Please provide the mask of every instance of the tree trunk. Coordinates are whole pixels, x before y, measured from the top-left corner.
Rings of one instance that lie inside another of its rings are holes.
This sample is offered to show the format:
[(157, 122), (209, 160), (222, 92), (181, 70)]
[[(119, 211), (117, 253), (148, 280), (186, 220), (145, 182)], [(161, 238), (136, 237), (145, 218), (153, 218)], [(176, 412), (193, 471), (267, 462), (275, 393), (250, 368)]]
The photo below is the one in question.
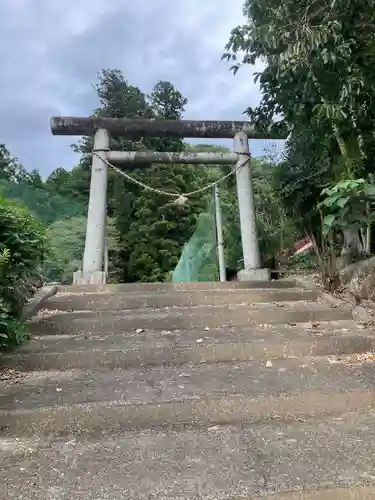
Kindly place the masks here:
[(337, 266), (338, 270), (342, 269), (357, 260), (361, 256), (365, 254), (364, 249), (360, 238), (358, 229), (356, 228), (349, 227), (343, 230), (343, 247), (341, 251), (341, 254), (337, 262)]

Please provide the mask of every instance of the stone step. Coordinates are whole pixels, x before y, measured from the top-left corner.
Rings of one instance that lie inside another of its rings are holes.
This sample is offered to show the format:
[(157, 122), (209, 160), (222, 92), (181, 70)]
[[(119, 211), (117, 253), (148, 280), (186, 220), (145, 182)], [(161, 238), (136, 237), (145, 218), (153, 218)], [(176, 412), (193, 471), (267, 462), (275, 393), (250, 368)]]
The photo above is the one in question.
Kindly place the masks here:
[(0, 366), (24, 371), (43, 370), (65, 370), (73, 368), (91, 369), (100, 368), (126, 368), (139, 366), (178, 365), (189, 363), (198, 364), (204, 362), (210, 363), (240, 361), (250, 361), (254, 359), (309, 356), (342, 355), (375, 351), (375, 332), (357, 328), (328, 329), (323, 333), (320, 324), (310, 328), (270, 326), (266, 328), (226, 329), (179, 331), (147, 331), (129, 334), (44, 336), (33, 340), (12, 354), (2, 356)]
[(103, 311), (115, 311), (129, 309), (175, 307), (185, 307), (209, 305), (244, 304), (263, 302), (277, 302), (307, 300), (316, 301), (321, 295), (320, 290), (309, 290), (294, 288), (284, 289), (251, 289), (247, 290), (239, 289), (218, 289), (202, 291), (198, 290), (168, 291), (156, 294), (150, 293), (137, 293), (133, 294), (120, 292), (116, 293), (59, 294), (46, 301), (45, 309), (67, 311), (80, 310)]
[[(319, 489), (279, 493), (274, 495), (264, 497), (264, 500), (375, 500), (375, 486), (362, 486), (356, 487), (354, 486), (350, 487), (342, 486), (336, 488), (324, 487)], [(354, 484), (355, 479), (353, 481)]]
[(21, 382), (3, 384), (0, 396), (0, 408), (7, 410), (18, 409), (30, 409), (57, 404), (69, 404), (92, 403), (107, 401), (117, 401), (129, 403), (152, 403), (198, 397), (234, 394), (240, 394), (253, 398), (263, 394), (276, 395), (323, 389), (352, 390), (371, 387), (372, 377), (370, 367), (366, 365), (352, 366), (337, 363), (332, 364), (323, 358), (298, 358), (272, 359), (272, 366), (266, 365), (269, 360), (266, 355), (263, 360), (254, 360), (250, 362), (228, 363), (202, 363), (198, 365), (168, 366), (158, 366), (145, 369), (141, 367), (125, 369), (101, 370), (75, 369), (62, 371), (46, 371), (26, 372)]
[(168, 282), (160, 283), (137, 283), (111, 284), (99, 286), (91, 285), (83, 285), (59, 286), (59, 293), (96, 293), (100, 292), (113, 293), (153, 293), (157, 294), (163, 292), (190, 290), (213, 290), (250, 289), (278, 289), (295, 288), (297, 285), (295, 280), (277, 280), (265, 281), (243, 282), (234, 281), (226, 282), (207, 282), (185, 283), (172, 283)]
[(322, 416), (339, 416), (348, 411), (373, 411), (375, 407), (375, 391), (354, 391), (345, 392), (311, 391), (307, 393), (277, 396), (263, 396), (252, 398), (240, 395), (210, 397), (146, 404), (121, 402), (117, 401), (68, 405), (35, 408), (31, 410), (0, 410), (0, 431), (4, 436), (18, 435), (31, 436), (35, 434), (60, 435), (100, 432), (120, 432), (127, 430), (158, 428), (171, 428), (192, 427), (205, 428), (216, 425), (240, 425), (272, 420), (287, 421), (293, 420), (316, 419)]
[(229, 306), (213, 307), (205, 306), (185, 309), (181, 308), (147, 309), (111, 312), (107, 311), (95, 312), (91, 311), (59, 312), (34, 318), (27, 324), (31, 334), (42, 335), (55, 334), (100, 333), (104, 334), (113, 333), (124, 333), (142, 329), (169, 330), (179, 329), (186, 330), (194, 328), (236, 327), (264, 324), (285, 324), (301, 322), (308, 322), (338, 320), (351, 320), (352, 316), (349, 309), (328, 307), (318, 302), (288, 302), (284, 303), (264, 303), (256, 304), (256, 308), (250, 306)]
[(135, 432), (124, 430), (120, 433), (87, 435), (72, 434), (59, 437), (35, 436), (29, 440), (24, 436), (0, 439), (1, 463), (0, 478), (6, 500), (26, 499), (35, 500), (68, 499), (113, 500), (121, 498), (143, 500), (158, 499), (162, 500), (189, 499), (224, 500), (263, 498), (270, 500), (357, 500), (372, 499), (374, 494), (375, 446), (374, 413), (346, 413), (340, 416), (285, 422), (275, 421), (239, 426), (213, 426), (205, 430), (191, 428), (139, 430)]
[(297, 417), (313, 414), (327, 414), (363, 408), (372, 407), (375, 403), (373, 368), (370, 364), (349, 365), (342, 363), (331, 364), (324, 358), (289, 359), (255, 361), (246, 363), (226, 363), (157, 367), (145, 369), (79, 370), (28, 372), (22, 379), (1, 382), (0, 401), (0, 427), (8, 432), (25, 433), (43, 432), (47, 433), (76, 432), (78, 428), (83, 430), (120, 428), (149, 427), (164, 425), (199, 424), (206, 426), (271, 418), (287, 418), (291, 414)]

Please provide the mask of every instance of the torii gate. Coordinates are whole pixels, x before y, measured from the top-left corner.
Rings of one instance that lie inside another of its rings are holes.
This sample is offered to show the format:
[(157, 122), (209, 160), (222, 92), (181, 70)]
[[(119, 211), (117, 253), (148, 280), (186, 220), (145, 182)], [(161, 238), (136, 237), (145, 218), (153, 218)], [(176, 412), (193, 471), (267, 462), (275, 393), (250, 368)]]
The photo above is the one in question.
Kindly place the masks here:
[[(236, 164), (236, 175), (244, 269), (237, 274), (240, 281), (262, 281), (271, 279), (269, 269), (262, 269), (260, 260), (250, 160), (251, 160), (248, 139), (267, 139), (278, 138), (270, 132), (262, 133), (257, 132), (251, 123), (239, 121), (196, 121), (182, 120), (106, 118), (94, 117), (81, 118), (75, 117), (52, 117), (51, 122), (51, 130), (53, 135), (69, 135), (84, 136), (95, 135), (92, 166), (85, 246), (82, 271), (74, 273), (73, 284), (87, 284), (100, 285), (105, 284), (106, 276), (103, 267), (104, 261), (107, 208), (107, 165), (104, 160), (114, 164), (123, 163), (170, 163), (193, 164)], [(132, 152), (110, 151), (110, 136), (115, 137), (123, 136), (128, 138), (155, 137), (202, 138), (234, 138), (233, 153), (203, 153), (187, 152), (177, 153), (155, 152)]]

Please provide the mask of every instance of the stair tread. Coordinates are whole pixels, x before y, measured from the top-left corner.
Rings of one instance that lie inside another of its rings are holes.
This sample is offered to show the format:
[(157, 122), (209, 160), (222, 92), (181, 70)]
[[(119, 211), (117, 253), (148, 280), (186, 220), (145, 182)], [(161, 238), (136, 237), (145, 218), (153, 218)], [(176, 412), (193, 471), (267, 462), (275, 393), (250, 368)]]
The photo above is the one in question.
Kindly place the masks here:
[(27, 324), (33, 334), (72, 334), (80, 332), (93, 333), (124, 333), (141, 328), (146, 329), (150, 328), (163, 330), (182, 329), (190, 329), (206, 327), (214, 328), (227, 326), (238, 327), (261, 324), (285, 324), (298, 322), (340, 320), (352, 320), (351, 310), (344, 308), (335, 308), (319, 303), (299, 303), (265, 304), (258, 304), (262, 307), (241, 306), (233, 307), (223, 306), (219, 307), (171, 308), (155, 309), (151, 308), (145, 309), (109, 312), (105, 311), (96, 312), (92, 311), (82, 311), (68, 312), (54, 311), (47, 315), (34, 318)]
[(234, 395), (226, 395), (151, 403), (130, 403), (122, 401), (104, 401), (94, 403), (57, 405), (27, 410), (0, 411), (0, 429), (4, 435), (23, 435), (32, 436), (36, 434), (55, 435), (62, 435), (78, 433), (90, 433), (94, 431), (121, 432), (128, 429), (193, 427), (206, 428), (214, 425), (233, 424), (241, 424), (275, 420), (282, 421), (305, 419), (316, 419), (322, 416), (339, 416), (350, 411), (372, 411), (375, 407), (375, 392), (367, 390), (355, 390), (347, 392), (332, 392), (318, 390), (289, 395), (274, 396), (266, 395), (253, 398), (238, 394)]
[[(104, 432), (89, 436), (81, 435), (69, 435), (62, 437), (34, 436), (31, 440), (24, 437), (0, 439), (3, 466), (0, 470), (0, 479), (6, 490), (6, 497), (10, 499), (26, 498), (44, 500), (52, 498), (88, 498), (92, 500), (125, 498), (142, 500), (157, 498), (167, 500), (197, 498), (208, 500), (230, 500), (236, 498), (258, 498), (278, 492), (281, 498), (308, 499), (316, 500), (373, 498), (369, 496), (346, 496), (348, 487), (357, 486), (362, 494), (372, 491), (367, 484), (374, 480), (375, 456), (374, 415), (359, 412), (345, 414), (337, 418), (327, 418), (307, 421), (275, 422), (238, 426), (215, 426), (204, 431), (200, 429), (160, 429), (129, 431), (113, 434)], [(338, 495), (324, 496), (329, 488)], [(289, 495), (291, 491), (302, 490), (304, 497), (301, 492)], [(277, 500), (279, 495), (270, 497)], [(320, 490), (322, 497), (316, 496)]]
[(127, 368), (139, 366), (180, 365), (188, 363), (209, 363), (241, 361), (247, 361), (264, 358), (265, 350), (270, 358), (281, 358), (303, 356), (343, 355), (353, 353), (361, 353), (375, 350), (375, 331), (358, 327), (352, 322), (339, 322), (341, 329), (338, 324), (328, 326), (320, 323), (289, 326), (270, 325), (266, 327), (212, 329), (207, 331), (198, 329), (189, 331), (161, 331), (147, 330), (125, 334), (80, 335), (46, 335), (33, 339), (14, 353), (2, 356), (1, 366), (24, 371), (43, 370), (91, 369), (100, 368)]
[(314, 301), (318, 299), (322, 293), (318, 290), (310, 290), (294, 288), (288, 289), (253, 289), (246, 290), (242, 289), (186, 290), (166, 290), (158, 293), (138, 292), (131, 294), (124, 292), (115, 293), (111, 292), (106, 293), (102, 292), (82, 294), (57, 294), (46, 303), (45, 308), (50, 309), (71, 310), (73, 303), (76, 310), (111, 310), (134, 309), (146, 307), (162, 307), (173, 306), (184, 307), (204, 305), (213, 305), (236, 304), (253, 302), (257, 303), (277, 301), (288, 301), (309, 300)]
[(358, 327), (353, 321), (349, 320), (335, 324), (319, 323), (309, 323), (290, 326), (272, 325), (237, 328), (215, 328), (207, 330), (201, 329), (189, 330), (145, 330), (127, 333), (107, 334), (52, 335), (37, 337), (22, 346), (11, 356), (43, 351), (53, 352), (57, 351), (76, 350), (74, 351), (93, 349), (124, 349), (168, 347), (192, 347), (201, 342), (204, 346), (215, 344), (245, 342), (269, 344), (273, 343), (309, 340), (318, 340), (328, 338), (367, 338), (372, 339), (375, 335), (375, 330)]
[(171, 282), (155, 283), (136, 283), (110, 284), (98, 286), (94, 285), (73, 285), (67, 286), (61, 285), (58, 287), (59, 293), (94, 293), (98, 292), (117, 293), (130, 293), (143, 292), (159, 293), (163, 291), (201, 290), (217, 290), (240, 289), (252, 290), (253, 289), (272, 289), (301, 288), (297, 284), (295, 280), (272, 280), (270, 281), (260, 281), (250, 282), (238, 281), (216, 282), (175, 283)]
[(303, 311), (313, 309), (346, 310), (346, 308), (333, 306), (322, 301), (296, 300), (298, 301), (274, 301), (254, 303), (248, 300), (241, 302), (236, 302), (232, 304), (218, 304), (212, 305), (208, 304), (191, 306), (174, 306), (174, 305), (159, 307), (141, 307), (136, 309), (132, 309), (123, 308), (122, 310), (96, 311), (75, 308), (74, 306), (73, 311), (67, 311), (56, 309), (50, 312), (51, 316), (71, 314), (81, 314), (101, 316), (112, 315), (134, 316), (142, 312), (142, 314), (148, 314), (152, 313), (156, 316), (172, 312), (177, 315), (183, 315), (196, 313), (203, 314), (215, 314), (221, 311), (225, 314), (232, 311), (261, 310), (270, 311), (281, 309), (292, 310), (299, 309)]
[[(6, 382), (1, 383), (0, 408), (10, 411), (20, 409), (24, 410), (51, 406), (112, 401), (131, 403), (155, 403), (168, 401), (239, 394), (251, 398), (267, 395), (297, 394), (317, 390), (333, 392), (338, 391), (375, 389), (372, 364), (349, 365), (342, 363), (331, 364), (325, 358), (278, 359), (270, 361), (265, 354), (264, 359), (245, 363), (222, 363), (174, 366), (167, 366), (106, 370), (92, 370), (76, 369), (63, 371), (27, 372), (21, 382), (14, 383)], [(267, 360), (273, 366), (266, 366)]]

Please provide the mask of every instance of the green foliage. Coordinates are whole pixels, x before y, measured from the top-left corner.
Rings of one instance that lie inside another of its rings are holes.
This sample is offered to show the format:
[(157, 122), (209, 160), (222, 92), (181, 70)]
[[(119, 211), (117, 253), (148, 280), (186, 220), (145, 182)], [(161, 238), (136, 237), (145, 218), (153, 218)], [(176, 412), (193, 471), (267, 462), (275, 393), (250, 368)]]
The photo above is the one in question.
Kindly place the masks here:
[(17, 345), (19, 345), (28, 338), (28, 334), (24, 324), (22, 321), (14, 317), (6, 303), (0, 298), (0, 352), (5, 351)]
[[(263, 59), (267, 65), (263, 71), (255, 75), (260, 84), (262, 95), (261, 105), (256, 108), (248, 108), (246, 112), (260, 130), (273, 129), (277, 133), (283, 130), (289, 132), (285, 158), (278, 174), (280, 192), (288, 212), (300, 220), (301, 229), (320, 235), (320, 219), (316, 204), (322, 189), (344, 179), (366, 177), (374, 171), (372, 160), (375, 149), (373, 111), (375, 103), (375, 88), (373, 76), (375, 37), (373, 15), (375, 0), (370, 0), (363, 10), (363, 2), (356, 0), (328, 2), (321, 0), (315, 2), (294, 0), (246, 0), (244, 6), (245, 24), (233, 29), (223, 58), (234, 61), (233, 70), (237, 71), (242, 64), (253, 64), (257, 58)], [(277, 117), (277, 125), (271, 125)]]
[(53, 190), (51, 191), (43, 187), (39, 188), (34, 187), (26, 182), (12, 182), (8, 180), (0, 180), (0, 192), (4, 198), (17, 202), (26, 206), (32, 215), (36, 219), (44, 223), (49, 224), (60, 219), (64, 219), (76, 216), (82, 216), (86, 214), (86, 208), (85, 204), (79, 202), (74, 199), (71, 192), (69, 197), (60, 195)]
[(32, 292), (30, 281), (39, 275), (45, 252), (46, 237), (43, 226), (32, 217), (24, 207), (4, 199), (0, 197), (0, 350), (20, 343), (26, 334), (19, 317), (23, 306)]
[[(49, 251), (43, 267), (43, 274), (51, 281), (55, 281), (64, 284), (70, 284), (72, 279), (73, 273), (82, 268), (82, 259), (84, 250), (86, 226), (87, 218), (81, 216), (56, 221), (48, 226), (46, 234), (48, 243)], [(110, 278), (118, 272), (116, 268), (117, 242), (117, 234), (113, 219), (108, 219), (107, 223), (109, 258), (109, 274)]]
[(288, 265), (295, 270), (301, 272), (316, 271), (318, 267), (317, 257), (309, 252), (304, 253), (296, 254), (290, 257), (288, 261)]
[(373, 214), (369, 213), (368, 208), (370, 203), (375, 201), (375, 186), (360, 178), (361, 179), (353, 179), (343, 180), (339, 182), (332, 187), (323, 189), (322, 193), (323, 199), (317, 206), (322, 210), (323, 218), (322, 222), (324, 237), (332, 230), (342, 230), (343, 228), (350, 227), (357, 230), (373, 222), (374, 218)]
[(68, 219), (57, 220), (48, 227), (47, 235), (50, 251), (44, 267), (44, 272), (50, 281), (56, 281), (65, 284), (70, 284), (74, 272), (80, 269), (84, 248), (86, 224), (86, 218), (82, 216)]
[(307, 130), (294, 134), (286, 143), (287, 152), (283, 160), (275, 168), (274, 183), (278, 199), (283, 205), (289, 217), (296, 221), (297, 226), (301, 234), (312, 233), (319, 234), (321, 221), (317, 203), (323, 190), (332, 180), (333, 172), (331, 148), (332, 142), (331, 138), (327, 136), (318, 141), (311, 131)]
[[(75, 167), (69, 172), (63, 168), (59, 167), (50, 174), (45, 183), (44, 188), (52, 195), (57, 196), (57, 195), (66, 200), (66, 204), (69, 206), (68, 199), (75, 208), (76, 212), (72, 212), (69, 216), (85, 214), (85, 208), (88, 202), (88, 190), (90, 179), (90, 168), (87, 173), (87, 178), (83, 176), (79, 167)], [(78, 207), (80, 204), (80, 210)]]
[(7, 180), (11, 181), (16, 182), (24, 181), (28, 179), (28, 175), (26, 171), (23, 166), (19, 164), (17, 159), (13, 157), (5, 145), (5, 144), (0, 143), (0, 180)]
[(291, 248), (298, 235), (298, 230), (293, 220), (288, 214), (277, 190), (277, 185), (275, 181), (278, 165), (260, 160), (252, 160), (253, 181), (257, 218), (258, 234), (260, 250), (264, 265), (279, 253), (282, 249)]
[[(257, 224), (259, 247), (263, 265), (267, 265), (282, 249), (291, 247), (298, 236), (298, 229), (286, 210), (277, 190), (276, 176), (279, 166), (264, 160), (252, 159), (252, 168), (254, 195), (257, 215)], [(242, 251), (237, 189), (231, 178), (222, 194), (222, 202), (224, 218), (224, 234), (226, 245), (226, 259), (228, 267), (234, 268), (238, 266), (237, 262), (242, 258)]]

